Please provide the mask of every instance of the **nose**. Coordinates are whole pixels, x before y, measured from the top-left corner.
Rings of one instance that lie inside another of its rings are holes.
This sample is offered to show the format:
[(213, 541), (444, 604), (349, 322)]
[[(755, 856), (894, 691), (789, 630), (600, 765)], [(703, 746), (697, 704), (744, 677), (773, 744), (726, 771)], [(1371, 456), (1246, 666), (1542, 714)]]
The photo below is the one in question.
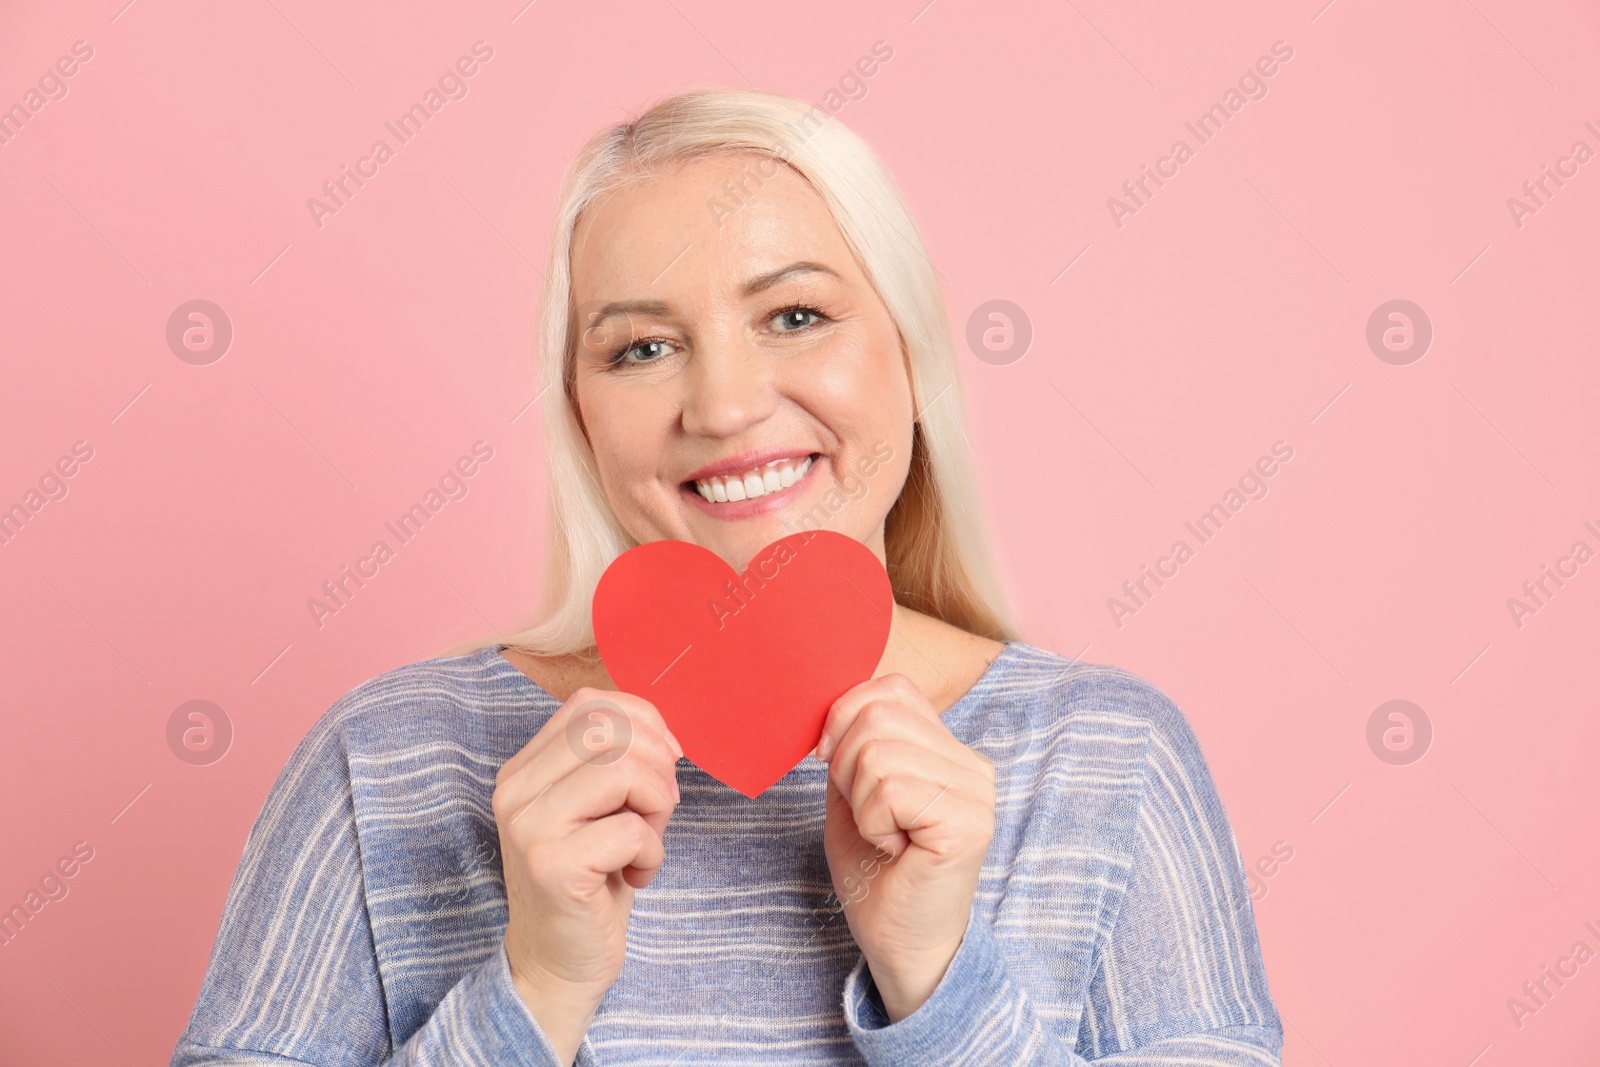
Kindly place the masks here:
[(681, 401), (681, 418), (686, 433), (712, 438), (733, 438), (771, 416), (779, 403), (775, 384), (773, 358), (758, 347), (741, 339), (716, 339), (699, 345), (689, 361)]

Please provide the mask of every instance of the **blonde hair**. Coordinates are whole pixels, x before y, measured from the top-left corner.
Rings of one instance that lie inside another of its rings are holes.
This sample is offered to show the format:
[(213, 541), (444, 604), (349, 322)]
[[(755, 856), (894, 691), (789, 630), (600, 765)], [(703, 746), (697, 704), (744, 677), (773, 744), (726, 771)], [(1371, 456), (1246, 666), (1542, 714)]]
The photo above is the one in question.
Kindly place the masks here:
[(578, 420), (574, 381), (577, 323), (572, 304), (570, 257), (575, 226), (582, 211), (604, 193), (690, 159), (722, 153), (755, 152), (788, 165), (818, 192), (898, 328), (910, 369), (916, 420), (909, 475), (885, 522), (886, 567), (898, 603), (976, 634), (1002, 640), (1017, 639), (988, 543), (965, 428), (955, 343), (937, 277), (906, 203), (889, 170), (863, 140), (820, 107), (760, 90), (707, 89), (662, 99), (634, 119), (599, 131), (581, 150), (565, 178), (548, 254), (538, 331), (539, 385), (547, 452), (547, 535), (542, 589), (536, 613), (515, 631), (447, 648), (441, 655), (456, 655), (502, 643), (534, 656), (595, 656), (590, 610), (593, 592), (611, 560), (637, 543), (618, 522), (599, 483), (591, 448)]

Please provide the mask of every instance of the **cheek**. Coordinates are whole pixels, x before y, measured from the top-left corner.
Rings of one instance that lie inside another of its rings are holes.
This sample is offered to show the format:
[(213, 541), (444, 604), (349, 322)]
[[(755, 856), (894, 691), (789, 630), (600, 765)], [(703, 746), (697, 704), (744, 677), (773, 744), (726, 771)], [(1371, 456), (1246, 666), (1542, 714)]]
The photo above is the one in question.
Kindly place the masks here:
[(911, 402), (909, 382), (895, 336), (891, 333), (889, 337), (865, 337), (842, 344), (816, 369), (811, 391), (828, 406), (825, 420), (838, 419), (841, 432), (845, 425), (882, 425), (897, 424), (909, 419)]
[(603, 486), (621, 499), (636, 498), (646, 487), (643, 482), (654, 482), (657, 464), (662, 452), (661, 428), (658, 424), (662, 408), (658, 397), (654, 403), (639, 391), (599, 380), (580, 383), (578, 391), (579, 408)]
[[(813, 368), (805, 384), (803, 404), (842, 449), (843, 468), (836, 472), (841, 481), (840, 490), (848, 499), (862, 505), (870, 498), (872, 508), (885, 512), (902, 490), (909, 468), (913, 439), (913, 408), (910, 383), (896, 333), (890, 328), (887, 338), (877, 337), (838, 347), (826, 360)], [(867, 514), (852, 508), (851, 516)]]

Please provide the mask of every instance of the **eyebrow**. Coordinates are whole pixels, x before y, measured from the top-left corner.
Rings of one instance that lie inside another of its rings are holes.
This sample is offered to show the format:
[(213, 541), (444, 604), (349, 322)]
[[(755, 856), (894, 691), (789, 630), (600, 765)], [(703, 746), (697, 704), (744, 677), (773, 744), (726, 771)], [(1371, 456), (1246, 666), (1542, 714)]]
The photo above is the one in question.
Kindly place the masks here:
[(827, 266), (809, 261), (799, 261), (757, 276), (747, 282), (743, 289), (743, 295), (748, 296), (761, 292), (792, 276), (809, 273), (823, 273), (839, 279), (838, 274)]
[[(822, 264), (809, 261), (799, 261), (756, 276), (745, 283), (741, 293), (745, 296), (751, 296), (770, 288), (787, 279), (802, 274), (819, 273), (839, 278), (837, 272)], [(635, 313), (644, 316), (668, 316), (672, 309), (668, 303), (658, 300), (625, 300), (610, 302), (599, 308), (593, 321), (597, 322), (615, 315)]]

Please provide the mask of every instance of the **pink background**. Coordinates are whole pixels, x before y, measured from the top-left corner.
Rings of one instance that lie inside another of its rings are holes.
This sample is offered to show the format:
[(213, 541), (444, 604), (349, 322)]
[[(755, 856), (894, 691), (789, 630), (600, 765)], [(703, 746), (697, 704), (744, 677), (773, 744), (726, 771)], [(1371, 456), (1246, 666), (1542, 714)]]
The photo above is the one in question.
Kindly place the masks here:
[[(962, 359), (986, 500), (1029, 642), (1140, 672), (1176, 699), (1199, 733), (1247, 862), (1292, 848), (1255, 905), (1290, 1064), (1579, 1064), (1600, 1048), (1600, 958), (1517, 1025), (1506, 1001), (1600, 927), (1594, 672), (1600, 562), (1590, 561), (1519, 628), (1506, 602), (1600, 525), (1594, 323), (1600, 158), (1517, 224), (1506, 202), (1580, 140), (1600, 151), (1600, 12), (1585, 3), (1239, 3), (1222, 12), (1173, 6), (808, 3), (784, 15), (765, 5), (719, 3), (368, 5), (352, 11), (299, 0), (238, 4), (6, 4), (0, 16), (0, 106), (10, 107), (82, 39), (94, 54), (0, 151), (6, 387), (0, 395), (0, 507), (19, 502), (78, 440), (94, 455), (0, 552), (5, 678), (0, 908), (10, 908), (79, 840), (95, 855), (0, 953), (0, 1062), (162, 1065), (187, 1020), (245, 835), (287, 754), (331, 701), (366, 678), (524, 617), (538, 590), (544, 488), (529, 339), (558, 176), (585, 135), (659, 94), (692, 85), (755, 85), (819, 102), (878, 40), (894, 51), (837, 114), (882, 153), (913, 200), (961, 335), (980, 303), (1012, 300), (1032, 322), (1032, 346), (1014, 363)], [(346, 607), (317, 627), (306, 604), (481, 438), (495, 457)], [(1280, 439), (1295, 453), (1225, 528), (1119, 628), (1105, 602), (1135, 577)], [(305, 202), (356, 159), (478, 39), (494, 58), (336, 214), (316, 225)], [(164, 334), (173, 310), (195, 298), (220, 304), (236, 332), (225, 357), (202, 367), (177, 359)], [(235, 732), (225, 759), (200, 767), (176, 759), (165, 732), (174, 708), (196, 698), (219, 704)], [(1434, 728), (1424, 759), (1393, 766), (1367, 745), (1367, 719), (1389, 699), (1415, 701)], [(1393, 298), (1420, 305), (1435, 333), (1422, 359), (1394, 366), (1367, 346), (1368, 316)], [(1184, 130), (1280, 39), (1294, 53), (1209, 144)], [(1196, 154), (1119, 229), (1106, 203), (1182, 136)]]

